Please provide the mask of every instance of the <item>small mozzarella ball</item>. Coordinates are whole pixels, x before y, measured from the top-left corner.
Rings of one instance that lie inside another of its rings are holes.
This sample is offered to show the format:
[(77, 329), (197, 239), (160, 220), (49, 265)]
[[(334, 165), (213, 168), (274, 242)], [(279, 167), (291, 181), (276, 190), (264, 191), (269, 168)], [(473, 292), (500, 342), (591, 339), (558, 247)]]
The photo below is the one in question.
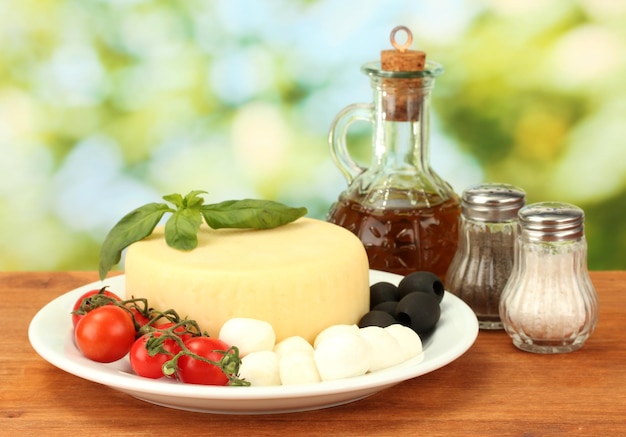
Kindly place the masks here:
[(315, 363), (313, 353), (306, 351), (292, 351), (280, 357), (279, 366), (280, 379), (283, 385), (310, 384), (320, 382), (321, 379)]
[(300, 351), (307, 352), (311, 354), (313, 353), (314, 349), (313, 347), (307, 340), (300, 336), (291, 336), (281, 341), (274, 346), (274, 350), (279, 356), (283, 356), (295, 352)]
[(373, 372), (387, 368), (400, 363), (404, 361), (404, 351), (396, 339), (388, 332), (384, 328), (377, 326), (367, 326), (359, 330), (359, 335), (369, 343), (370, 357), (370, 364), (369, 371)]
[(358, 326), (355, 324), (351, 325), (345, 324), (338, 324), (336, 325), (332, 325), (325, 329), (320, 332), (315, 339), (313, 344), (314, 348), (317, 348), (320, 342), (329, 337), (343, 333), (348, 332), (354, 333), (354, 334), (358, 333)]
[(320, 376), (323, 381), (327, 381), (334, 380), (362, 375), (366, 373), (371, 365), (369, 363), (370, 355), (368, 343), (357, 333), (353, 332), (343, 332), (323, 339), (316, 347), (314, 353), (314, 359)]
[(263, 350), (249, 353), (242, 358), (239, 370), (239, 377), (249, 382), (253, 386), (274, 386), (281, 385), (281, 381), (279, 369), (279, 358), (277, 354), (272, 351)]
[(403, 351), (405, 361), (418, 355), (423, 352), (421, 339), (418, 334), (409, 327), (399, 324), (395, 324), (384, 328), (387, 332), (395, 338), (401, 347)]
[(270, 323), (260, 320), (249, 318), (234, 318), (227, 321), (222, 327), (219, 334), (219, 339), (230, 345), (236, 346), (239, 350), (240, 356), (243, 357), (252, 352), (267, 350), (272, 351), (275, 343), (276, 337), (273, 327)]

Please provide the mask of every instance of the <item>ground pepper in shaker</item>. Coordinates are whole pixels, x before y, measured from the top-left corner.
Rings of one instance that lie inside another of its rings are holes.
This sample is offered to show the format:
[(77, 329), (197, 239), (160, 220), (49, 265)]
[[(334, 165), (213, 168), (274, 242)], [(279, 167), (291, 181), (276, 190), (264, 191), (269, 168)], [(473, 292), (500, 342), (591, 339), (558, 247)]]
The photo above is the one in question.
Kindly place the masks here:
[(576, 206), (558, 202), (544, 202), (526, 206), (519, 211), (517, 246), (513, 272), (502, 293), (500, 305), (500, 314), (505, 329), (516, 347), (525, 351), (547, 354), (571, 352), (580, 349), (594, 330), (598, 320), (598, 298), (587, 271), (587, 245), (584, 233), (584, 211)]
[(517, 231), (517, 213), (525, 204), (525, 192), (519, 188), (508, 184), (494, 183), (484, 183), (467, 188), (462, 195), (462, 212), (459, 222), (459, 242), (445, 281), (447, 290), (459, 297), (472, 308), (476, 315), (481, 329), (493, 330), (502, 328), (499, 313), (500, 296), (513, 268), (514, 248)]

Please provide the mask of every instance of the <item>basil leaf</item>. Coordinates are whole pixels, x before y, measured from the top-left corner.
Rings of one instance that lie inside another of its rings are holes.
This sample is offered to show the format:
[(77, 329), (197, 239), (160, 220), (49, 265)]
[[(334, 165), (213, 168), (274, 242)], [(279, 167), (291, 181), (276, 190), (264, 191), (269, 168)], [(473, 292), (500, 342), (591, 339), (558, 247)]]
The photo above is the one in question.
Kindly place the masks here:
[(183, 199), (182, 195), (177, 193), (173, 193), (173, 194), (166, 195), (162, 197), (165, 200), (173, 204), (178, 208), (180, 208), (184, 207), (183, 203)]
[(290, 207), (278, 202), (266, 200), (252, 199), (245, 199), (243, 200), (234, 200), (213, 204), (203, 205), (200, 209), (207, 224), (213, 229), (226, 228), (243, 228), (268, 229), (280, 226), (294, 221), (303, 216), (307, 213), (307, 209), (303, 207), (296, 208)]
[(167, 221), (165, 227), (165, 238), (168, 245), (173, 248), (186, 251), (194, 249), (198, 244), (197, 235), (202, 219), (197, 208), (186, 208), (184, 209), (178, 209)]
[(224, 228), (244, 228), (267, 229), (283, 225), (296, 220), (308, 213), (305, 207), (293, 208), (274, 201), (251, 199), (227, 201), (209, 205), (203, 205), (204, 199), (200, 196), (207, 191), (196, 190), (188, 193), (185, 197), (176, 193), (164, 196), (164, 200), (173, 204), (176, 210), (163, 203), (151, 203), (135, 209), (122, 218), (111, 230), (105, 239), (101, 248), (99, 269), (100, 279), (104, 279), (112, 267), (120, 261), (122, 252), (126, 247), (150, 235), (166, 212), (174, 213), (165, 224), (165, 241), (170, 247), (180, 250), (191, 250), (198, 246), (197, 234), (203, 218), (209, 226), (215, 229)]
[(188, 208), (194, 208), (203, 204), (204, 199), (198, 195), (202, 194), (206, 194), (206, 191), (199, 190), (195, 190), (187, 194), (183, 200), (183, 205)]
[(110, 269), (120, 261), (122, 251), (131, 244), (140, 240), (150, 235), (164, 214), (164, 213), (173, 211), (167, 204), (157, 203), (150, 203), (135, 209), (126, 215), (110, 230), (103, 243), (100, 253), (99, 274), (101, 280), (105, 278)]

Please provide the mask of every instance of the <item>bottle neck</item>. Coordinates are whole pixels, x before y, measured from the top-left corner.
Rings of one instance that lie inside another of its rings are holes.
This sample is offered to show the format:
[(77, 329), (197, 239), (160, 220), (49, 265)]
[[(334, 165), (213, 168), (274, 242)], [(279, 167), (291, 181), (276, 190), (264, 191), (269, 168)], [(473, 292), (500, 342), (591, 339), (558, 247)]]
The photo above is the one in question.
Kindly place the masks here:
[(373, 135), (373, 140), (375, 147), (372, 167), (378, 167), (395, 174), (405, 174), (430, 173), (429, 148), (430, 104), (431, 89), (434, 84), (434, 78), (405, 79), (405, 78), (396, 79), (373, 77), (372, 82), (376, 117)]
[(450, 207), (458, 213), (459, 200), (452, 187), (439, 176), (430, 166), (429, 155), (430, 98), (435, 76), (441, 73), (441, 68), (434, 68), (413, 72), (389, 72), (380, 70), (376, 65), (367, 64), (362, 68), (369, 76), (374, 92), (372, 120), (374, 124), (373, 133), (373, 156), (371, 164), (356, 177), (346, 192), (346, 196), (375, 209), (406, 208), (430, 208), (450, 201)]

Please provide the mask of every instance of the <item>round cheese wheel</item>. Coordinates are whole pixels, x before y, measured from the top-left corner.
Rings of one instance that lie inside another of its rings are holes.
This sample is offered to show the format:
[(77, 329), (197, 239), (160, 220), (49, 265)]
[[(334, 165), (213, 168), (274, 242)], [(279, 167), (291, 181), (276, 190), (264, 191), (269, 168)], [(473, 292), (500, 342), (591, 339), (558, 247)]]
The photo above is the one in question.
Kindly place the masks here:
[(181, 317), (196, 320), (209, 335), (217, 337), (222, 326), (229, 319), (240, 317), (263, 320), (273, 325), (277, 342), (291, 336), (300, 336), (312, 343), (318, 333), (328, 326), (339, 324), (356, 324), (369, 308), (369, 271), (367, 255), (361, 241), (349, 231), (339, 226), (320, 220), (302, 218), (290, 224), (267, 230), (239, 229), (223, 229), (215, 230), (203, 225), (198, 234), (198, 247), (190, 251), (180, 251), (166, 245), (163, 228), (158, 226), (148, 238), (130, 245), (125, 256), (126, 296), (146, 297), (150, 305), (159, 310), (175, 309)]

